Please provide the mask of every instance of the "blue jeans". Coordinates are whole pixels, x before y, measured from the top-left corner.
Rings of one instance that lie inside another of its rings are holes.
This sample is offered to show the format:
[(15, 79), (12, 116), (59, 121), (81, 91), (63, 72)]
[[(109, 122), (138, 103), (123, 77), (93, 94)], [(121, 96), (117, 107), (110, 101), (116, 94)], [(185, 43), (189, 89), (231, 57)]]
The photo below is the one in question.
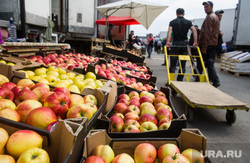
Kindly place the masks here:
[(153, 47), (149, 46), (147, 47), (148, 55), (149, 59), (151, 56), (152, 51)]

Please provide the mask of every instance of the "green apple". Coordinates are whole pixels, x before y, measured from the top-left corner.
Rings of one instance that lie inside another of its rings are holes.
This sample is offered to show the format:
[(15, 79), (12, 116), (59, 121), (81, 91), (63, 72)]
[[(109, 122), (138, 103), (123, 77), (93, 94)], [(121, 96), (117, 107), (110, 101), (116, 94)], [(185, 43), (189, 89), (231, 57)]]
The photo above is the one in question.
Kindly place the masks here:
[(57, 83), (58, 81), (57, 77), (53, 75), (48, 75), (44, 78), (50, 83), (48, 84), (53, 85)]
[(48, 154), (44, 149), (38, 148), (33, 148), (28, 150), (24, 152), (23, 152), (17, 161), (17, 163), (50, 163), (50, 159)]
[(94, 80), (96, 80), (96, 75), (92, 72), (87, 72), (86, 77), (86, 78), (90, 78)]
[(34, 71), (36, 76), (39, 76), (43, 74), (46, 74), (46, 69), (42, 68), (39, 68)]
[(58, 77), (59, 75), (60, 74), (56, 71), (47, 71), (46, 75), (47, 74), (48, 75), (52, 75)]
[(82, 89), (85, 84), (84, 82), (77, 78), (74, 78), (73, 80), (73, 84), (77, 86), (79, 89), (80, 91)]

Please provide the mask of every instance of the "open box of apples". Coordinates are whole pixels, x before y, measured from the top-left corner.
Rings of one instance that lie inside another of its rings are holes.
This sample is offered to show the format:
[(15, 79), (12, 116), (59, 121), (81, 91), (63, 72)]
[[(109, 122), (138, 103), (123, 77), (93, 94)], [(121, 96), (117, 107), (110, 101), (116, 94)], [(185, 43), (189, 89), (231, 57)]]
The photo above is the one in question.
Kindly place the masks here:
[(153, 93), (145, 91), (140, 92), (134, 91), (119, 92), (118, 101), (110, 111), (100, 119), (98, 119), (96, 126), (97, 129), (106, 129), (110, 137), (115, 138), (128, 138), (151, 137), (178, 137), (182, 129), (186, 127), (186, 117), (183, 115), (179, 116), (171, 103), (169, 99), (170, 90), (165, 87), (160, 89), (163, 91), (158, 91), (153, 94)]
[(84, 157), (82, 163), (108, 163), (106, 162), (119, 163), (171, 163), (169, 162), (187, 163), (197, 162), (204, 163), (210, 163), (209, 159), (205, 156), (206, 146), (206, 139), (204, 135), (197, 129), (183, 129), (180, 135), (176, 138), (118, 138), (112, 138), (107, 135), (106, 131), (100, 130), (92, 130), (85, 140)]

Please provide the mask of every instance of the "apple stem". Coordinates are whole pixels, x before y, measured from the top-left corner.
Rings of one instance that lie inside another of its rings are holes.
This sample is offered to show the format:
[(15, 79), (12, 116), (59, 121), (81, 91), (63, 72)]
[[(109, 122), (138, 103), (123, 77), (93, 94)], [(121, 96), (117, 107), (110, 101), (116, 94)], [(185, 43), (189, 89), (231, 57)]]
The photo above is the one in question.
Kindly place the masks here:
[(177, 152), (176, 154), (175, 152), (173, 159), (174, 161), (176, 158)]
[(36, 159), (38, 156), (39, 155), (32, 155), (32, 160)]

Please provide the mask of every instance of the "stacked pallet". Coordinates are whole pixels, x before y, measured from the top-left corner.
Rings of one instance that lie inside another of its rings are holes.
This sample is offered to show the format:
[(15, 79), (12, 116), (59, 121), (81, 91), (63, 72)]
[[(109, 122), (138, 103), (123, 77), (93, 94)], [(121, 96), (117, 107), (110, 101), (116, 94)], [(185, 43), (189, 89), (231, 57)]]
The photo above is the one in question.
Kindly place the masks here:
[(233, 75), (238, 76), (242, 74), (246, 74), (250, 75), (250, 54), (249, 52), (237, 51), (231, 51), (233, 52), (224, 53), (221, 58), (220, 67), (221, 71), (229, 72), (235, 74)]

